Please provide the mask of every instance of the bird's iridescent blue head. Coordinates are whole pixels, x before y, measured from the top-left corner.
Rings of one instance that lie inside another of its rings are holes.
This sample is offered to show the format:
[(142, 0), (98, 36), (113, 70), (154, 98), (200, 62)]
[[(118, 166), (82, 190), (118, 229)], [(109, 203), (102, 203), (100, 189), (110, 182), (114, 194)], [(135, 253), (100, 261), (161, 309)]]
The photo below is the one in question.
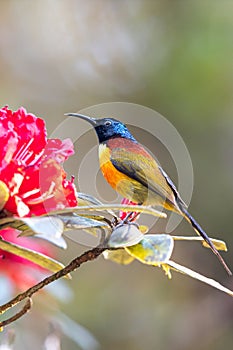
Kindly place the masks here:
[(104, 142), (112, 138), (119, 137), (126, 138), (136, 142), (135, 138), (132, 135), (124, 124), (117, 120), (113, 118), (99, 118), (101, 119), (94, 118), (80, 114), (73, 113), (69, 113), (65, 115), (77, 117), (85, 120), (91, 124), (94, 127), (99, 139), (100, 143)]

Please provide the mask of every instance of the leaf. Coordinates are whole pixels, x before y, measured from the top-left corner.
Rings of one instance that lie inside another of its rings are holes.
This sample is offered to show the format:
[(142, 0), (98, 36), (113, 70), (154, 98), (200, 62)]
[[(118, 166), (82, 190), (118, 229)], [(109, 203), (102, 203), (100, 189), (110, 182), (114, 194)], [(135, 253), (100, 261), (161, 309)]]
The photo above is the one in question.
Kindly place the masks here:
[[(81, 229), (85, 231), (93, 236), (98, 237), (100, 229), (103, 228), (107, 229), (106, 228), (110, 229), (110, 227), (107, 223), (103, 221), (105, 217), (94, 215), (83, 216), (72, 213), (73, 214), (58, 215), (58, 216), (64, 223), (65, 227), (65, 231)], [(69, 234), (69, 238), (75, 241), (80, 243), (79, 240), (80, 233), (78, 237), (76, 234), (74, 238), (70, 235)], [(99, 219), (97, 220), (94, 219)]]
[(122, 249), (112, 250), (107, 250), (103, 252), (103, 255), (106, 260), (110, 260), (119, 264), (126, 265), (130, 264), (134, 259), (135, 258), (128, 254), (128, 253), (123, 247)]
[(141, 241), (144, 236), (135, 224), (124, 224), (117, 226), (113, 231), (109, 239), (108, 244), (109, 247), (116, 248), (125, 247), (133, 245)]
[[(80, 213), (79, 216), (80, 216), (90, 219), (96, 220), (100, 222), (104, 222), (102, 223), (106, 224), (105, 216), (94, 214), (84, 214)], [(75, 215), (77, 215), (76, 213)]]
[[(203, 246), (207, 248), (211, 248), (210, 247), (205, 240), (201, 237), (196, 236), (192, 237), (188, 236), (172, 236), (174, 240), (194, 241), (201, 241)], [(214, 245), (217, 250), (227, 251), (227, 247), (225, 242), (221, 240), (210, 238), (210, 240)]]
[[(214, 245), (217, 250), (226, 251), (228, 250), (225, 242), (221, 240), (215, 239), (210, 239)], [(210, 248), (209, 244), (205, 241), (203, 241), (202, 244), (204, 247), (209, 248)], [(196, 238), (198, 238), (197, 236)]]
[(0, 238), (0, 249), (1, 249), (5, 251), (16, 255), (26, 259), (48, 270), (52, 272), (56, 272), (61, 269), (65, 267), (64, 266), (63, 264), (43, 254), (21, 246), (4, 240)]
[(10, 227), (15, 228), (21, 224), (23, 223), (19, 220), (18, 220), (14, 217), (5, 217), (0, 219), (0, 230), (5, 229), (3, 228)]
[(71, 215), (65, 214), (67, 215), (57, 215), (58, 218), (61, 219), (65, 226), (65, 229), (83, 229), (88, 228), (108, 226), (105, 222), (92, 219), (88, 218), (84, 216), (80, 216), (76, 214), (69, 214)]
[[(79, 206), (85, 206), (90, 204), (99, 205), (103, 205), (103, 203), (96, 198), (88, 194), (78, 192), (77, 196), (78, 198), (78, 202)], [(114, 212), (112, 210), (108, 210), (108, 213), (113, 216), (115, 216)]]
[(66, 249), (67, 245), (65, 241), (62, 236), (64, 229), (64, 224), (62, 220), (58, 217), (54, 216), (42, 216), (40, 217), (20, 218), (20, 221), (26, 225), (26, 228), (22, 229), (21, 227), (16, 228), (23, 232), (19, 236), (26, 236), (31, 235), (39, 237), (48, 241), (60, 247), (61, 248)]
[(102, 205), (103, 203), (96, 198), (88, 194), (79, 192), (78, 191), (77, 195), (79, 202), (79, 206), (81, 201), (81, 205), (87, 205), (87, 203), (90, 203), (96, 205)]
[(0, 209), (1, 211), (4, 207), (4, 206), (8, 200), (9, 198), (9, 190), (5, 183), (4, 182), (0, 180)]
[(172, 268), (173, 269), (176, 271), (189, 276), (200, 281), (213, 287), (233, 297), (233, 292), (216, 281), (210, 278), (204, 276), (188, 268), (169, 260), (166, 264), (168, 268)]
[(12, 227), (20, 231), (22, 236), (29, 236), (33, 235), (48, 240), (62, 248), (66, 248), (66, 244), (64, 240), (61, 236), (64, 231), (75, 229), (88, 229), (88, 232), (97, 236), (98, 232), (96, 228), (104, 227), (108, 227), (108, 224), (104, 220), (104, 216), (94, 215), (78, 215), (72, 212), (61, 215), (44, 215), (39, 217), (21, 218), (16, 217), (6, 218), (1, 219), (0, 224), (1, 229), (8, 227)]
[(144, 234), (146, 234), (149, 230), (148, 226), (144, 225), (139, 225), (139, 230)]
[(174, 245), (174, 241), (170, 235), (162, 234), (149, 234), (144, 236), (144, 238), (137, 244), (133, 246), (125, 248), (128, 253), (132, 256), (140, 261), (145, 264), (154, 265), (159, 265), (169, 260), (173, 250)]

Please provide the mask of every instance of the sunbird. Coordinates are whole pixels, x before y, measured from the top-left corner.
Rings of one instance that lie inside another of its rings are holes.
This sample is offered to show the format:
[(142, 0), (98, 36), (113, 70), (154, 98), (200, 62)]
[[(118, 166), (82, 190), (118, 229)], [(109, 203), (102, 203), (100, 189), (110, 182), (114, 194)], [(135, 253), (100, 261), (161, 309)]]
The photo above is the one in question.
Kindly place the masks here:
[(100, 167), (104, 177), (114, 190), (124, 197), (140, 205), (155, 206), (163, 207), (168, 210), (175, 212), (181, 215), (191, 224), (194, 229), (207, 243), (212, 251), (217, 257), (229, 275), (233, 275), (231, 271), (220, 254), (217, 250), (207, 234), (187, 210), (187, 207), (181, 198), (173, 182), (151, 154), (138, 142), (123, 123), (113, 118), (97, 118), (75, 113), (67, 113), (66, 115), (80, 118), (85, 120), (93, 126), (99, 139), (99, 155)]

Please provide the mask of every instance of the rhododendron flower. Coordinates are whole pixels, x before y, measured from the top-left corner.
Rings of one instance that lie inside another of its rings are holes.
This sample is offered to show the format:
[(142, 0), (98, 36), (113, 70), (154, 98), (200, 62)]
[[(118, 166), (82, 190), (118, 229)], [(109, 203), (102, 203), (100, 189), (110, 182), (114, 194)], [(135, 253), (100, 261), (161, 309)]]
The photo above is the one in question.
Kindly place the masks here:
[(40, 215), (53, 210), (60, 209), (68, 206), (72, 207), (77, 205), (76, 192), (73, 182), (66, 179), (66, 174), (61, 164), (74, 152), (73, 145), (70, 139), (63, 140), (55, 139), (47, 139), (45, 123), (43, 120), (29, 113), (22, 107), (18, 110), (14, 112), (5, 107), (0, 110), (0, 208), (20, 217), (35, 215)]
[[(6, 276), (12, 283), (12, 285), (18, 289), (22, 290), (31, 286), (35, 284), (41, 276), (41, 275), (45, 270), (41, 267), (28, 260), (11, 253), (5, 251), (0, 249), (0, 275)], [(31, 238), (23, 237), (18, 238), (18, 231), (12, 228), (8, 228), (0, 231), (0, 236), (4, 239), (12, 243), (15, 243), (22, 246), (46, 255), (54, 255), (54, 250), (52, 246), (41, 240), (39, 241), (35, 239)]]
[[(29, 113), (23, 107), (13, 113), (8, 107), (0, 108), (0, 217), (9, 216), (17, 216), (21, 217), (44, 214), (59, 209), (67, 207), (77, 206), (76, 191), (73, 179), (67, 181), (65, 172), (62, 165), (65, 160), (74, 153), (73, 146), (71, 140), (47, 139), (45, 123), (43, 120)], [(5, 275), (20, 289), (34, 284), (38, 278), (38, 272), (44, 269), (27, 260), (10, 253), (0, 250), (0, 273)], [(10, 242), (15, 243), (47, 255), (52, 252), (47, 243), (30, 238), (22, 237), (17, 239), (18, 231), (11, 228), (0, 230), (0, 236), (4, 239)], [(33, 276), (29, 269), (36, 266), (33, 270)]]
[[(123, 199), (121, 202), (122, 205), (138, 205), (138, 203), (136, 203), (128, 199), (124, 198)], [(132, 212), (132, 213), (128, 219), (128, 220), (132, 222), (137, 220), (135, 219), (138, 219), (139, 215), (139, 213), (137, 212)], [(119, 214), (120, 219), (122, 220), (126, 219), (129, 213), (129, 212), (120, 211)]]

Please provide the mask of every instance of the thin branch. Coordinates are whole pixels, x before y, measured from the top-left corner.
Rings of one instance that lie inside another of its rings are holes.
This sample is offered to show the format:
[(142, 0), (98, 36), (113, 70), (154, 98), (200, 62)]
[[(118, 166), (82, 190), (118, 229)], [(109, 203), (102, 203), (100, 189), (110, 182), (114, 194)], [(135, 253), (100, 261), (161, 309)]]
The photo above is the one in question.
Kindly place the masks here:
[(5, 320), (0, 323), (0, 329), (14, 322), (20, 318), (24, 315), (30, 310), (32, 305), (32, 301), (29, 297), (25, 304), (21, 310), (11, 317)]
[[(106, 247), (98, 246), (86, 252), (72, 260), (67, 266), (53, 274), (47, 277), (35, 285), (23, 292), (19, 294), (8, 302), (0, 306), (0, 314), (3, 314), (5, 311), (14, 306), (23, 300), (27, 298), (31, 298), (33, 294), (34, 294), (47, 285), (61, 278), (80, 267), (84, 263), (93, 260), (97, 258), (101, 255), (103, 251), (107, 249)], [(27, 309), (24, 313), (20, 314), (24, 308), (19, 313), (4, 321), (0, 322), (0, 328), (14, 321), (16, 316), (18, 315), (17, 319), (24, 315), (29, 309)], [(25, 304), (25, 308), (26, 306), (28, 304)]]
[[(132, 212), (130, 211), (138, 212), (146, 214), (150, 214), (157, 217), (165, 218), (167, 217), (166, 213), (157, 210), (153, 208), (148, 206), (137, 205), (133, 205), (113, 204), (100, 204), (102, 205), (84, 206), (72, 207), (72, 211), (76, 213), (82, 212), (83, 211), (87, 212), (88, 211), (106, 211), (111, 210), (116, 211), (121, 210), (127, 212)], [(52, 213), (52, 215), (70, 213), (70, 209), (64, 208), (66, 209), (57, 210)]]

